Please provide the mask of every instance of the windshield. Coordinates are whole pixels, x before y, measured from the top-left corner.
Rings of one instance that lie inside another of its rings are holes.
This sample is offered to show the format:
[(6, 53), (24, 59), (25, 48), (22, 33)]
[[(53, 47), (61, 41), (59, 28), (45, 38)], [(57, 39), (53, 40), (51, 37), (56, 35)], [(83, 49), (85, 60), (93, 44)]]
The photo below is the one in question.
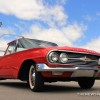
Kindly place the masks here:
[(57, 46), (57, 44), (50, 42), (40, 40), (30, 39), (25, 38), (21, 38), (20, 40), (19, 38), (19, 46), (26, 49), (40, 47), (44, 47)]

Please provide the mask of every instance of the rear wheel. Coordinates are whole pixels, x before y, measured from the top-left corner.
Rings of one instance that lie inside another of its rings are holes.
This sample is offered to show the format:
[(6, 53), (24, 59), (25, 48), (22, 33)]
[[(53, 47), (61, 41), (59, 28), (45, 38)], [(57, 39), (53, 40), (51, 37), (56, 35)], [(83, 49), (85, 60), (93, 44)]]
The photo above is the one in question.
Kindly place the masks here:
[(88, 89), (92, 88), (95, 82), (95, 78), (81, 78), (77, 80), (79, 81), (78, 82), (79, 86), (83, 89)]
[(37, 72), (34, 66), (32, 65), (31, 64), (29, 71), (29, 81), (28, 79), (29, 85), (31, 90), (35, 92), (38, 92), (43, 90), (44, 82), (43, 78), (40, 72)]

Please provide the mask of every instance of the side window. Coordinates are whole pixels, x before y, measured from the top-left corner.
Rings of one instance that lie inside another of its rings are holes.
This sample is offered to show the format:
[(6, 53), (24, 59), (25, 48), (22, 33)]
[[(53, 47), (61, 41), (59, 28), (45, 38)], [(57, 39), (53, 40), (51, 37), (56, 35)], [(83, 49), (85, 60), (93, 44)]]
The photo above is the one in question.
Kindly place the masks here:
[(21, 45), (20, 40), (17, 45), (16, 52), (17, 52), (21, 51), (26, 50), (22, 44)]
[(22, 51), (27, 49), (23, 48), (23, 47), (20, 43), (17, 45), (17, 49), (16, 52)]
[(11, 43), (13, 44), (10, 44), (7, 50), (5, 55), (7, 55), (11, 54), (15, 52), (15, 48), (16, 44), (15, 43)]

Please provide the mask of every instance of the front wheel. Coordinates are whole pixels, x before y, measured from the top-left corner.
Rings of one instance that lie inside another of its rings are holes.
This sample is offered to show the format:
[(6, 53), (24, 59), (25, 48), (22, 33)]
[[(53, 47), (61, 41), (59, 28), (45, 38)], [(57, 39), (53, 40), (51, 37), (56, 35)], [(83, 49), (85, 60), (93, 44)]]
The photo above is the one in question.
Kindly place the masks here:
[(28, 80), (30, 88), (33, 92), (38, 92), (43, 90), (44, 82), (43, 78), (40, 72), (37, 72), (34, 66), (32, 65), (31, 64), (29, 71), (29, 80)]
[(81, 78), (77, 80), (79, 81), (78, 82), (79, 86), (83, 89), (88, 89), (92, 88), (95, 82), (95, 78)]

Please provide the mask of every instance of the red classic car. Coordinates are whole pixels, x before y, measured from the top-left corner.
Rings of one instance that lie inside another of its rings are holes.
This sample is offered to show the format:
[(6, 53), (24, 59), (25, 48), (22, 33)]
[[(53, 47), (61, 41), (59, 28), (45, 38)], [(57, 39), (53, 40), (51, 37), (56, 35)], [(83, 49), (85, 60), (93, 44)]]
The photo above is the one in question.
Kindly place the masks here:
[(40, 40), (24, 38), (25, 37), (21, 38), (20, 38), (9, 43), (4, 55), (5, 56), (0, 57), (0, 79), (19, 79), (23, 81), (27, 81), (29, 84), (31, 90), (35, 92), (37, 91), (41, 91), (43, 90), (44, 82), (48, 82), (67, 81), (77, 81), (80, 87), (84, 89), (89, 89), (94, 85), (95, 79), (99, 78), (100, 76), (100, 53), (93, 51), (80, 48), (69, 47), (65, 46), (66, 47), (61, 47), (57, 46), (57, 44), (50, 42)]

